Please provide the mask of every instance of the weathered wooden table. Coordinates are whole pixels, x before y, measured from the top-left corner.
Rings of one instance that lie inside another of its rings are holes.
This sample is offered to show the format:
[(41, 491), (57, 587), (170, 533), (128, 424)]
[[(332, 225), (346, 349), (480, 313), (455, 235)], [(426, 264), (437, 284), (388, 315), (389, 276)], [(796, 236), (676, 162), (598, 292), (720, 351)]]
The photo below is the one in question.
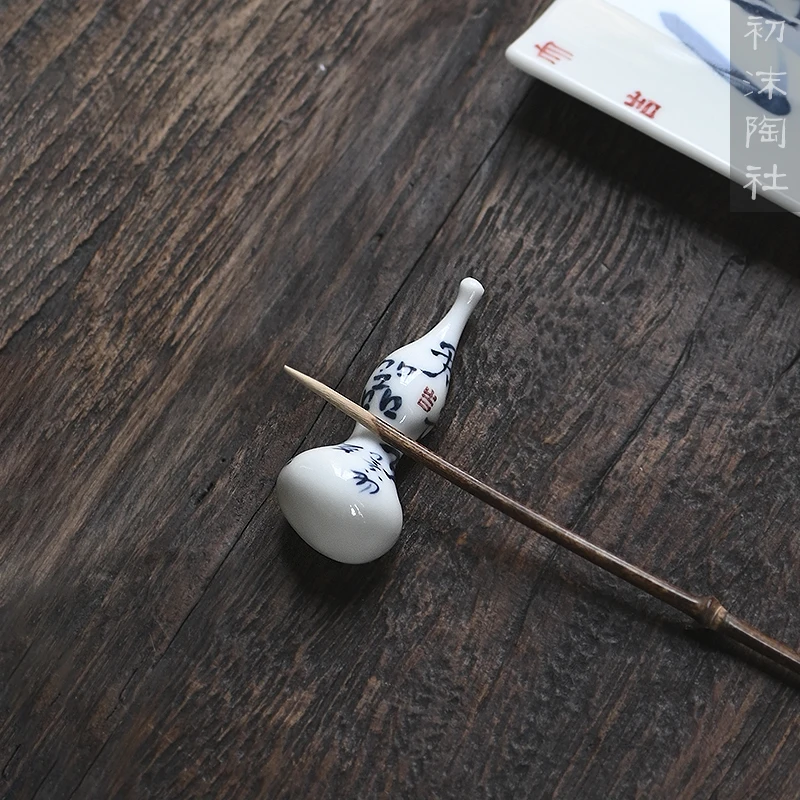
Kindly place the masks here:
[(428, 445), (495, 486), (689, 590), (717, 594), (730, 609), (792, 645), (800, 644), (800, 293), (797, 218), (729, 213), (726, 180), (509, 67), (502, 52), (545, 3), (120, 0), (12, 0), (0, 6), (0, 438), (0, 796), (11, 798), (362, 798), (795, 798), (800, 796), (798, 685), (717, 638), (687, 630), (684, 619), (545, 542), (409, 462), (398, 477), (407, 520), (399, 546), (375, 564), (346, 568), (315, 554), (283, 522), (273, 491), (278, 470), (297, 449), (344, 439), (351, 424), (281, 374), (286, 361), (357, 397), (375, 361), (435, 320), (465, 274), (478, 276), (488, 290), (461, 343), (448, 408)]

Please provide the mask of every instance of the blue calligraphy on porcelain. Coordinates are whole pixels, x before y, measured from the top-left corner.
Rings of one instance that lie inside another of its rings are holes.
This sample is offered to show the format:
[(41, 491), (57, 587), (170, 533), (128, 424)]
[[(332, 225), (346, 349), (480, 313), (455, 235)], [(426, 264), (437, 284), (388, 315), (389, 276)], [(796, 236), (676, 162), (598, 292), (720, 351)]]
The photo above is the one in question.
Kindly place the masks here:
[[(344, 443), (303, 452), (290, 461), (279, 474), (277, 485), (278, 501), (289, 523), (308, 544), (333, 559), (348, 563), (362, 563), (382, 556), (397, 540), (402, 524), (402, 512), (395, 485), (395, 465), (401, 454), (357, 423), (350, 436)], [(468, 278), (461, 282), (456, 300), (443, 319), (421, 338), (394, 351), (380, 362), (367, 381), (361, 399), (363, 407), (410, 438), (418, 439), (425, 435), (437, 421), (448, 393), (455, 352), (467, 320), (483, 293), (483, 288), (476, 279)]]

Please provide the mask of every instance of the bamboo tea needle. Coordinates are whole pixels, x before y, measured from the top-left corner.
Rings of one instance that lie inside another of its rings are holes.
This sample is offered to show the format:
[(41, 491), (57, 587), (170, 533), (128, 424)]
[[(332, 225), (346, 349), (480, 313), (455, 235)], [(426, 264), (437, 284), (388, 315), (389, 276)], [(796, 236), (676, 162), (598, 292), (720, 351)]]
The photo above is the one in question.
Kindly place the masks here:
[(689, 616), (703, 628), (724, 634), (800, 675), (800, 654), (733, 615), (715, 597), (694, 595), (624, 560), (521, 504), (479, 480), (398, 431), (357, 404), (319, 381), (286, 365), (285, 370), (290, 376), (391, 445), (464, 490), (532, 530)]

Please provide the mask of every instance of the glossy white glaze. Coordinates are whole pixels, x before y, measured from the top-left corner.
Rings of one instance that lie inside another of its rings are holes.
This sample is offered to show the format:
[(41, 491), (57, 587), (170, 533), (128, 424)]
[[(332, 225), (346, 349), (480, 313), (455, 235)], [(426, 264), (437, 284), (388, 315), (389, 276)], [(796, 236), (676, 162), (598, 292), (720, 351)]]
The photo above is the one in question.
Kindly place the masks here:
[[(313, 449), (299, 454), (286, 465), (278, 476), (277, 487), (278, 502), (289, 523), (306, 542), (324, 555), (343, 563), (364, 563), (380, 557), (394, 545), (401, 531), (403, 516), (394, 481), (394, 468), (400, 453), (381, 443), (374, 434), (357, 424), (349, 438), (341, 444)], [(453, 357), (467, 320), (483, 294), (483, 286), (472, 277), (461, 282), (456, 300), (444, 318), (421, 338), (394, 351), (381, 362), (367, 381), (362, 397), (363, 406), (411, 438), (418, 439), (430, 430), (438, 418), (448, 393)]]
[[(789, 186), (786, 191), (763, 191), (763, 197), (800, 214), (800, 161), (789, 148), (755, 152), (744, 147), (747, 117), (781, 118), (787, 144), (800, 138), (800, 8), (798, 0), (555, 0), (530, 28), (508, 47), (506, 54), (512, 64), (704, 164), (744, 186), (750, 166), (769, 156), (787, 176), (781, 183)], [(768, 25), (756, 51), (742, 33), (748, 30), (748, 20), (759, 20), (762, 14), (776, 20), (785, 15), (787, 22), (782, 30), (767, 39)], [(773, 69), (785, 76), (780, 90), (768, 104), (760, 76)]]

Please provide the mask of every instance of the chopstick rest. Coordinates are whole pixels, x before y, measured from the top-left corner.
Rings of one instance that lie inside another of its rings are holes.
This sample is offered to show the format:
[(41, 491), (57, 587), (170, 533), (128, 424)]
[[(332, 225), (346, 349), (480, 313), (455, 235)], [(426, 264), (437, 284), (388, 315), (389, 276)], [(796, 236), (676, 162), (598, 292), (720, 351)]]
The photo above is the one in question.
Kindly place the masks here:
[[(403, 515), (395, 485), (395, 468), (400, 452), (357, 422), (351, 435), (343, 443), (302, 452), (287, 463), (278, 476), (277, 495), (280, 507), (294, 530), (312, 547), (332, 559), (346, 563), (364, 563), (382, 556), (395, 544), (401, 531)], [(454, 304), (440, 322), (421, 338), (394, 351), (380, 362), (367, 381), (361, 400), (362, 407), (413, 440), (423, 436), (435, 425), (447, 397), (455, 352), (467, 321), (483, 294), (483, 286), (472, 277), (461, 281)]]

